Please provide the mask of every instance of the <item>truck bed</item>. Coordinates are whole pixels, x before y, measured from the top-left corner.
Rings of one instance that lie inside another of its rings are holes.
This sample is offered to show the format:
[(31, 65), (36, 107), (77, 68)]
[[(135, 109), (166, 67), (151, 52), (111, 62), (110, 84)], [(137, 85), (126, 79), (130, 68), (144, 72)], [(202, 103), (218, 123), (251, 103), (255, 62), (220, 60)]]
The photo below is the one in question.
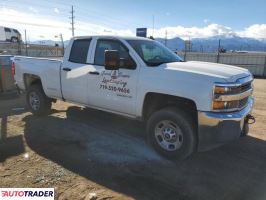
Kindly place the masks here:
[(14, 57), (15, 69), (16, 72), (15, 75), (16, 84), (20, 87), (18, 88), (24, 89), (26, 88), (25, 81), (25, 76), (32, 75), (40, 77), (41, 81), (42, 82), (44, 91), (46, 94), (48, 96), (56, 98), (61, 98), (60, 74), (60, 68), (62, 63), (62, 59), (57, 59), (41, 58), (31, 57), (16, 56)]

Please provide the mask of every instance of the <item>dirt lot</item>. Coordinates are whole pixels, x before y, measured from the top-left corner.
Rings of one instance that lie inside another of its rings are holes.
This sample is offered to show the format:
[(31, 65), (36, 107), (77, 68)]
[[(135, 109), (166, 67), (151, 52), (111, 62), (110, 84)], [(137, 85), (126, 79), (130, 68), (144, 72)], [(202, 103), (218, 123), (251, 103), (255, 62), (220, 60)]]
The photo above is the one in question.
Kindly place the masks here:
[(235, 142), (207, 152), (199, 153), (184, 161), (176, 162), (169, 161), (159, 156), (145, 143), (144, 128), (143, 124), (125, 119), (106, 113), (82, 108), (63, 102), (58, 102), (53, 105), (54, 110), (52, 114), (46, 117), (38, 118), (33, 116), (25, 110), (21, 109), (25, 107), (23, 98), (8, 100), (0, 99), (1, 134), (3, 139), (0, 145), (0, 187), (55, 187), (56, 199), (91, 199), (92, 193), (96, 194), (98, 199), (250, 199), (266, 199), (266, 80), (256, 78), (254, 95), (256, 100), (254, 114), (257, 120), (256, 124), (252, 125), (249, 136), (242, 138)]

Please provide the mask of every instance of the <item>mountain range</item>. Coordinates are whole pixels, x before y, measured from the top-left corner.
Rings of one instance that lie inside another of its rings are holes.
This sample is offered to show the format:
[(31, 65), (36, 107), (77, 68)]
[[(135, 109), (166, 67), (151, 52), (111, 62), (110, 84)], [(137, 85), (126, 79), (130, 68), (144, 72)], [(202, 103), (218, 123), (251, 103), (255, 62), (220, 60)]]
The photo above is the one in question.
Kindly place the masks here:
[[(235, 36), (213, 36), (215, 37), (203, 38), (195, 38), (191, 39), (189, 47), (190, 51), (199, 52), (217, 52), (217, 51), (219, 44), (219, 39), (220, 41), (220, 48), (222, 48), (228, 51), (266, 51), (266, 39), (261, 39), (259, 40), (251, 38)], [(185, 49), (185, 41), (178, 37), (176, 37), (171, 39), (159, 38), (154, 39), (164, 44), (170, 49), (174, 51), (184, 51)], [(34, 41), (30, 43), (34, 44), (38, 44), (54, 46), (57, 44), (62, 47), (62, 45), (60, 41), (47, 40), (40, 40), (38, 41)], [(69, 41), (64, 41), (64, 45), (66, 46), (67, 45)]]
[[(228, 37), (224, 36), (213, 36), (215, 37), (203, 38), (195, 38), (191, 39), (190, 44), (190, 49), (191, 51), (200, 52), (215, 52), (218, 50), (219, 44), (219, 39), (220, 41), (220, 48), (222, 48), (228, 51), (266, 51), (266, 39), (257, 40), (257, 39), (243, 37), (233, 36)], [(156, 40), (164, 44), (166, 43), (166, 46), (172, 50), (177, 51), (184, 51), (185, 49), (185, 41), (178, 37), (175, 38), (166, 40), (162, 38), (157, 38)]]

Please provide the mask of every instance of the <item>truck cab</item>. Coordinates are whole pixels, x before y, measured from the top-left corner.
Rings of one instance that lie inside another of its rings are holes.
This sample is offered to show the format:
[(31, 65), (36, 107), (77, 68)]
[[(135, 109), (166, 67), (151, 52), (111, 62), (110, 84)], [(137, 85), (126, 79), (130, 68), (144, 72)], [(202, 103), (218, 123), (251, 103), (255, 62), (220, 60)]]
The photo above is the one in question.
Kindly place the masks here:
[(248, 132), (248, 121), (250, 117), (253, 104), (252, 91), (252, 85), (253, 77), (249, 71), (238, 67), (206, 62), (185, 62), (173, 52), (168, 49), (159, 42), (145, 38), (109, 36), (87, 36), (83, 37), (76, 37), (71, 40), (66, 50), (63, 61), (50, 59), (42, 59), (19, 57), (15, 57), (14, 64), (16, 71), (15, 78), (19, 87), (27, 91), (27, 103), (35, 115), (45, 114), (51, 109), (51, 102), (57, 99), (79, 104), (83, 106), (114, 113), (122, 116), (146, 122), (147, 140), (158, 152), (167, 157), (181, 159), (187, 157), (196, 151), (200, 151), (235, 140)]

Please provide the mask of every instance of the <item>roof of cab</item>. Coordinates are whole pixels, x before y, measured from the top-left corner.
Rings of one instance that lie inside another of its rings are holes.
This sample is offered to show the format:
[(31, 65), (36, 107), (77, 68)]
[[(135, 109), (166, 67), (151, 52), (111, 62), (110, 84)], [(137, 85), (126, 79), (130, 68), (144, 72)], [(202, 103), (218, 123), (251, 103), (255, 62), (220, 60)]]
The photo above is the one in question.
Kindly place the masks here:
[(113, 38), (125, 40), (150, 40), (149, 38), (139, 37), (129, 36), (125, 36), (109, 35), (95, 35), (91, 36), (77, 36), (72, 38), (75, 39), (81, 39), (96, 38)]

